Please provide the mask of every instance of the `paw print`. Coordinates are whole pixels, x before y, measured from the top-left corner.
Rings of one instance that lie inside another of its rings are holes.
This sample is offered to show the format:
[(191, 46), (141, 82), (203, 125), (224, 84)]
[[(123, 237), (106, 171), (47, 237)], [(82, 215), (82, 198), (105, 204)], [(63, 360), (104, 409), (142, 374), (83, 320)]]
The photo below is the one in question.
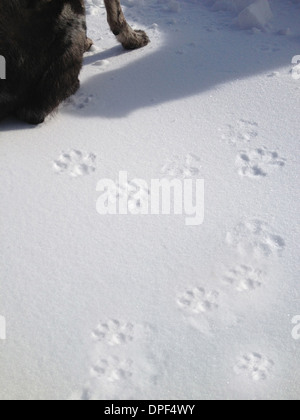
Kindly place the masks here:
[(239, 224), (235, 229), (233, 233), (228, 233), (226, 238), (229, 245), (235, 248), (242, 254), (251, 255), (261, 257), (259, 256), (269, 257), (276, 254), (280, 255), (285, 247), (285, 242), (283, 238), (273, 232), (269, 225), (259, 220), (251, 220), (248, 222)]
[(111, 346), (126, 344), (133, 340), (133, 325), (129, 323), (121, 323), (116, 320), (109, 320), (109, 321), (101, 324), (93, 331), (92, 336), (95, 340), (109, 344)]
[(270, 359), (260, 354), (256, 353), (250, 353), (241, 357), (236, 365), (234, 369), (235, 373), (239, 375), (244, 374), (251, 378), (254, 381), (265, 381), (272, 370), (274, 366), (274, 362)]
[(260, 148), (255, 150), (245, 151), (241, 151), (238, 155), (236, 161), (236, 166), (237, 164), (239, 174), (244, 177), (253, 178), (261, 178), (266, 177), (271, 170), (281, 168), (285, 166), (286, 159), (281, 158), (277, 152), (272, 152), (265, 148)]
[(218, 308), (218, 301), (219, 293), (216, 291), (205, 292), (207, 291), (203, 288), (198, 287), (187, 291), (177, 299), (178, 305), (185, 311), (197, 314), (203, 313), (215, 310)]
[(121, 360), (116, 357), (108, 357), (110, 358), (100, 360), (91, 370), (91, 376), (99, 378), (109, 382), (117, 382), (124, 381), (130, 378), (133, 374), (131, 369), (133, 362), (130, 360)]
[(251, 291), (261, 287), (262, 283), (262, 279), (263, 273), (261, 270), (250, 267), (244, 265), (240, 265), (233, 269), (228, 271), (228, 273), (224, 276), (223, 281), (227, 284), (232, 285), (236, 290), (240, 292)]
[(131, 181), (126, 184), (121, 184), (123, 185), (118, 184), (114, 189), (110, 189), (109, 194), (109, 201), (114, 204), (118, 202), (119, 200), (123, 200), (127, 201), (128, 205), (128, 209), (132, 212), (137, 212), (142, 211), (143, 208), (149, 204), (150, 198), (150, 192), (148, 188), (145, 188)]
[(62, 153), (57, 160), (53, 162), (53, 169), (56, 173), (61, 174), (66, 174), (72, 177), (76, 177), (89, 175), (96, 170), (95, 163), (96, 159), (96, 155), (89, 153), (84, 153), (80, 151), (76, 150), (70, 150), (72, 151)]
[(84, 109), (92, 103), (94, 99), (94, 95), (92, 94), (88, 95), (83, 93), (77, 93), (66, 101), (65, 106), (70, 106), (75, 109), (80, 110)]
[(222, 139), (226, 141), (230, 144), (235, 145), (249, 143), (254, 139), (258, 137), (258, 124), (255, 122), (242, 119), (238, 121), (237, 126), (229, 125), (227, 131), (222, 135)]
[(177, 156), (172, 159), (168, 160), (162, 168), (161, 171), (162, 174), (171, 178), (189, 178), (194, 177), (199, 175), (201, 166), (200, 165), (200, 158), (193, 154), (187, 154), (183, 159)]

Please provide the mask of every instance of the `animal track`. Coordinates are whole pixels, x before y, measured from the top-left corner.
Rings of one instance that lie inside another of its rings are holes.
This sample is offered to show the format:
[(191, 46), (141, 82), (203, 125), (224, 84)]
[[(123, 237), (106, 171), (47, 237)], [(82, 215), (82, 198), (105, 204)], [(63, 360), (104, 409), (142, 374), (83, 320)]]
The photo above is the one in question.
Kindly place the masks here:
[(236, 161), (236, 166), (237, 164), (239, 174), (244, 177), (257, 178), (266, 177), (269, 171), (277, 168), (284, 167), (286, 160), (280, 157), (278, 153), (269, 151), (265, 148), (260, 148), (255, 150), (245, 151), (241, 151), (238, 155)]
[(274, 362), (270, 359), (260, 354), (256, 353), (250, 353), (241, 357), (238, 362), (234, 368), (235, 373), (240, 375), (241, 374), (245, 374), (255, 381), (262, 381), (267, 379), (274, 366)]
[(229, 144), (236, 145), (248, 143), (252, 140), (258, 137), (258, 124), (255, 122), (242, 119), (238, 121), (237, 126), (229, 125), (227, 131), (222, 135), (222, 139), (228, 142)]
[(91, 334), (92, 341), (91, 345), (89, 369), (87, 375), (84, 385), (72, 395), (72, 399), (89, 400), (97, 400), (136, 399), (145, 392), (148, 392), (150, 388), (156, 389), (158, 379), (162, 374), (160, 367), (161, 360), (157, 357), (156, 352), (152, 350), (155, 335), (155, 331), (150, 324), (139, 324), (123, 323), (119, 321), (112, 320), (101, 323)]
[(60, 174), (66, 174), (73, 177), (77, 177), (82, 176), (89, 175), (95, 171), (95, 167), (96, 155), (89, 153), (84, 153), (80, 151), (76, 150), (70, 150), (72, 151), (62, 153), (57, 160), (53, 162), (53, 170)]
[(96, 61), (93, 65), (93, 67), (97, 67), (100, 70), (104, 70), (106, 67), (110, 65), (110, 64), (109, 60), (100, 60)]
[(114, 204), (120, 200), (125, 200), (128, 204), (128, 209), (131, 211), (141, 211), (143, 207), (149, 203), (150, 199), (150, 190), (132, 181), (125, 184), (121, 184), (123, 185), (118, 184), (115, 189), (110, 189), (109, 194), (109, 201)]
[(134, 328), (132, 324), (128, 323), (123, 323), (123, 324), (116, 320), (109, 320), (108, 322), (100, 324), (97, 328), (93, 331), (92, 336), (95, 340), (106, 343), (112, 346), (120, 345), (122, 344), (126, 344), (133, 340), (133, 330)]
[(74, 109), (81, 110), (87, 107), (93, 101), (94, 97), (94, 95), (90, 94), (91, 95), (87, 95), (83, 93), (78, 93), (73, 96), (66, 101), (66, 106), (72, 106)]
[(237, 249), (240, 253), (248, 255), (268, 257), (272, 255), (280, 255), (285, 247), (285, 241), (278, 235), (274, 233), (269, 225), (259, 220), (252, 220), (245, 223), (240, 223), (235, 229), (233, 233), (228, 233), (226, 240), (229, 245)]
[(200, 158), (193, 154), (187, 154), (183, 159), (178, 156), (174, 157), (174, 159), (168, 160), (161, 170), (162, 174), (172, 178), (188, 178), (193, 177), (199, 175), (201, 166), (200, 165)]
[(96, 376), (96, 377), (104, 379), (105, 381), (114, 382), (125, 380), (131, 377), (133, 373), (132, 374), (131, 367), (133, 362), (130, 360), (121, 360), (117, 357), (108, 357), (110, 358), (100, 360), (91, 370), (91, 376)]
[(263, 273), (261, 270), (250, 267), (244, 265), (240, 265), (235, 268), (231, 270), (224, 276), (223, 281), (227, 284), (232, 285), (237, 291), (242, 292), (247, 291), (251, 291), (261, 287), (262, 283), (262, 279)]
[(187, 291), (178, 298), (177, 301), (178, 305), (184, 310), (191, 313), (198, 314), (207, 312), (212, 311), (218, 308), (218, 301), (219, 293), (215, 291), (206, 292), (204, 288), (197, 287)]

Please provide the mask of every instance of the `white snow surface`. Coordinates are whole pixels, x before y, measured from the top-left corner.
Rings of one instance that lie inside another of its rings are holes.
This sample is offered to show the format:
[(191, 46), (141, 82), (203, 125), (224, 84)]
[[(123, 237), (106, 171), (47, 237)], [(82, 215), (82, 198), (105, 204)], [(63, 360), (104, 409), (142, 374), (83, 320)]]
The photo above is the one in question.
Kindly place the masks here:
[[(146, 29), (152, 42), (146, 49), (126, 53), (109, 31), (102, 0), (87, 0), (89, 35), (96, 43), (84, 60), (80, 91), (41, 126), (33, 128), (10, 118), (0, 124), (1, 224), (1, 289), (0, 314), (6, 318), (7, 340), (0, 340), (0, 398), (29, 400), (84, 399), (300, 399), (300, 341), (292, 334), (294, 317), (300, 314), (299, 272), (300, 214), (299, 189), (299, 106), (300, 80), (292, 76), (292, 57), (300, 54), (299, 1), (269, 0), (273, 18), (262, 29), (239, 30), (236, 18), (254, 1), (200, 1), (128, 0), (123, 2), (126, 17), (134, 27)], [(177, 176), (205, 179), (205, 222), (200, 226), (186, 226), (183, 216), (132, 215), (102, 216), (96, 212), (97, 182), (104, 178), (117, 179), (120, 171), (127, 171), (130, 178), (152, 179)]]

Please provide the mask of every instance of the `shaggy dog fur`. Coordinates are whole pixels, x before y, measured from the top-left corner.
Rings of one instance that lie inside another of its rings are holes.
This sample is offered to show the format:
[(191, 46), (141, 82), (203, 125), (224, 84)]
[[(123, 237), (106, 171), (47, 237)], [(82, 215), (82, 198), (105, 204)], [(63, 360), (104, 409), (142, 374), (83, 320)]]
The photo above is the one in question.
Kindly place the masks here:
[[(13, 114), (22, 120), (32, 124), (40, 124), (59, 104), (77, 91), (79, 87), (78, 77), (82, 66), (84, 52), (89, 49), (93, 42), (86, 37), (86, 24), (84, 0), (0, 0), (0, 56), (2, 56), (2, 65), (6, 61), (6, 79), (1, 79), (0, 73), (0, 120), (8, 115)], [(109, 24), (113, 32), (126, 49), (133, 49), (142, 47), (148, 44), (149, 40), (146, 34), (142, 31), (134, 31), (127, 23), (121, 8), (120, 0), (105, 0)]]

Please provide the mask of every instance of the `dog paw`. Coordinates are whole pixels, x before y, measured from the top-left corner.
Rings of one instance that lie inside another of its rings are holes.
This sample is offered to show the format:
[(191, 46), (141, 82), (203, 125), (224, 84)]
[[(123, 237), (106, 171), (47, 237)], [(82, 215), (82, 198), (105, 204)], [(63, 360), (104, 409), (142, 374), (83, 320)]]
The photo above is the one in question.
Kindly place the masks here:
[(131, 36), (127, 38), (127, 36), (125, 41), (122, 40), (122, 44), (124, 48), (128, 50), (132, 50), (142, 48), (149, 44), (150, 40), (148, 36), (144, 31), (140, 30), (134, 30), (136, 31), (132, 31)]

